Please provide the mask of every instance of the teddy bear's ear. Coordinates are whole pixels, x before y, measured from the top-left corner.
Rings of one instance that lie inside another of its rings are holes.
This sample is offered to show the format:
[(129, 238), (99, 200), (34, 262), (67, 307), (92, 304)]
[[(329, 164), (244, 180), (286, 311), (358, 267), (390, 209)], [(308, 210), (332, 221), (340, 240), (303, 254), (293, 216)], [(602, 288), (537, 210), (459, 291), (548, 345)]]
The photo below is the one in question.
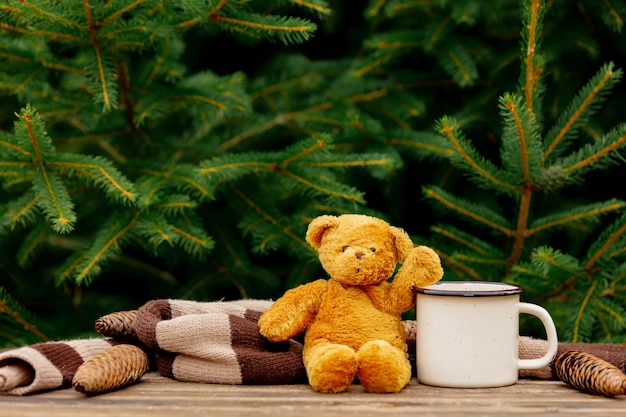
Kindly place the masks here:
[(320, 247), (323, 234), (330, 228), (338, 227), (339, 221), (338, 217), (329, 215), (323, 215), (318, 217), (317, 217), (311, 221), (308, 227), (306, 235), (306, 241), (313, 246), (316, 250)]
[(413, 249), (414, 245), (408, 234), (402, 229), (394, 226), (390, 226), (390, 230), (395, 241), (395, 243), (397, 262), (403, 261), (412, 249)]

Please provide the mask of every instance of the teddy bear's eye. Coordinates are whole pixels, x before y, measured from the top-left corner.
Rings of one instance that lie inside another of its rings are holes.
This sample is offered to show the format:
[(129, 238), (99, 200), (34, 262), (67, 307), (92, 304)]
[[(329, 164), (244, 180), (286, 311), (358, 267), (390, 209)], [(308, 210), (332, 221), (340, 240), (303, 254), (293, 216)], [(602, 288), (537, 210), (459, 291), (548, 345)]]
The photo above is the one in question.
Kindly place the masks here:
[(376, 248), (372, 247), (370, 249), (371, 252), (376, 252)]
[(348, 248), (348, 246), (344, 246), (343, 248), (342, 246), (342, 252), (345, 252)]

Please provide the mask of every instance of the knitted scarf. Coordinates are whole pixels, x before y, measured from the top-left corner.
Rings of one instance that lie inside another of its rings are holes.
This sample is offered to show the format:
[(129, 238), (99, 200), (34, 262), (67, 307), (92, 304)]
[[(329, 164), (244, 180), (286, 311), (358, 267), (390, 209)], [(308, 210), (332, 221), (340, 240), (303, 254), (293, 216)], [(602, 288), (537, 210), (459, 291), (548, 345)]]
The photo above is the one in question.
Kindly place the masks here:
[[(137, 310), (112, 313), (96, 320), (95, 328), (104, 337), (43, 343), (0, 350), (0, 391), (14, 396), (70, 387), (73, 377), (80, 366), (108, 348), (120, 344), (133, 344), (144, 350), (150, 359), (150, 368), (162, 375), (180, 381), (226, 384), (283, 384), (306, 383), (307, 379), (301, 356), (302, 344), (294, 339), (283, 343), (271, 343), (259, 334), (257, 322), (262, 312), (273, 303), (268, 300), (242, 300), (218, 302), (202, 302), (168, 299), (149, 301)], [(609, 344), (575, 344), (559, 343), (559, 352), (575, 349), (591, 353), (626, 371), (626, 346)], [(540, 357), (547, 351), (547, 341), (520, 336), (519, 353), (521, 358)], [(520, 378), (556, 379), (553, 365), (538, 370), (520, 371)], [(404, 321), (410, 359), (414, 367), (415, 333), (415, 321)]]
[(99, 353), (115, 344), (130, 343), (139, 346), (150, 356), (151, 364), (161, 375), (182, 381), (231, 384), (288, 384), (307, 382), (301, 355), (302, 346), (299, 342), (272, 343), (263, 338), (258, 331), (257, 322), (262, 312), (273, 302), (265, 300), (242, 300), (223, 302), (202, 302), (163, 299), (151, 301), (134, 311), (112, 313), (96, 320), (95, 329), (105, 337), (88, 339), (48, 342), (0, 351), (0, 392), (16, 395), (21, 395), (71, 386), (73, 376), (81, 365)]

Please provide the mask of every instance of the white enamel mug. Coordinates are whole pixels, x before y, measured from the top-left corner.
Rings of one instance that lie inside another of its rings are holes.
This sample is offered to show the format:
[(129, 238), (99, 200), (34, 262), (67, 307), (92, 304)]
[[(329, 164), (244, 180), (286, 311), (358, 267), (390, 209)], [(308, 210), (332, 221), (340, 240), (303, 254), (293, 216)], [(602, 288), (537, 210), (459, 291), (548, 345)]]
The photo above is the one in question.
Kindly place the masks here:
[[(520, 369), (536, 369), (549, 365), (556, 355), (558, 344), (557, 332), (550, 314), (542, 307), (530, 303), (520, 302), (520, 294), (524, 291), (520, 286), (499, 282), (469, 281), (442, 281), (433, 285), (418, 289), (416, 300), (416, 364), (418, 381), (423, 384), (445, 387), (470, 388), (507, 386), (517, 382)], [(520, 313), (530, 314), (539, 318), (545, 327), (549, 350), (543, 357), (534, 359), (518, 359), (519, 321)]]

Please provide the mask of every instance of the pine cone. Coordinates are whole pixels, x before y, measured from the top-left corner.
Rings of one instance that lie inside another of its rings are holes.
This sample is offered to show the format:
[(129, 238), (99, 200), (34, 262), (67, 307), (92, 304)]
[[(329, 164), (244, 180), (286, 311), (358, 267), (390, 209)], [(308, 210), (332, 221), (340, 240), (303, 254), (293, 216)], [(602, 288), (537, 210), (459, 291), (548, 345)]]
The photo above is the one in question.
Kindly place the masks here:
[(559, 379), (569, 385), (581, 391), (597, 395), (613, 396), (620, 395), (626, 395), (626, 376), (620, 369), (608, 362), (591, 354), (580, 351), (567, 351), (558, 356), (554, 363), (556, 374)]
[(100, 394), (121, 388), (136, 382), (147, 372), (149, 363), (147, 355), (143, 350), (136, 346), (128, 344), (120, 344), (106, 349), (93, 356), (81, 365), (77, 370), (73, 378), (72, 385), (76, 390), (88, 395)]
[(95, 330), (99, 333), (112, 338), (120, 340), (136, 340), (137, 338), (134, 327), (134, 322), (137, 314), (137, 310), (129, 310), (127, 311), (120, 311), (105, 315), (96, 320), (95, 325)]

